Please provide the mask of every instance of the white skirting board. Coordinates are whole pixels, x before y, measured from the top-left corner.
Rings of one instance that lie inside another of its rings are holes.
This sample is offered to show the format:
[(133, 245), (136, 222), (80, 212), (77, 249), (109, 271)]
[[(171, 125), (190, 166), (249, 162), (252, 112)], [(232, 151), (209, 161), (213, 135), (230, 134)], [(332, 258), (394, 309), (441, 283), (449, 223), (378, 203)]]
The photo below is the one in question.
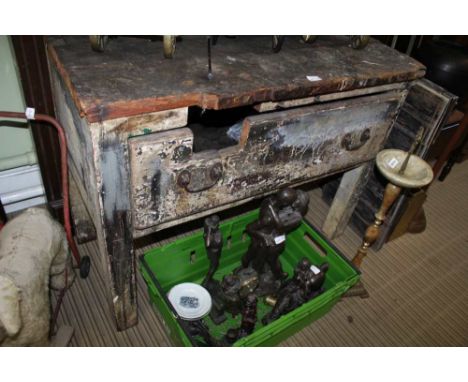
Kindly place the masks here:
[(46, 203), (45, 192), (42, 182), (39, 166), (37, 165), (24, 166), (0, 172), (0, 198), (7, 214), (41, 204)]

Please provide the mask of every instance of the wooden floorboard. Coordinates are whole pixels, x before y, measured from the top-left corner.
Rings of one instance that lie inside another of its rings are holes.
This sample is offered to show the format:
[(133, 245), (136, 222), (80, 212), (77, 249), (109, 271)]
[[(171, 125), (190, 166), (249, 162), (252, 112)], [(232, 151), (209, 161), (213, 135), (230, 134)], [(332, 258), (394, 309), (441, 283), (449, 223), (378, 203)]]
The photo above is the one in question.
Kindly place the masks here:
[[(385, 245), (380, 251), (375, 253), (371, 250), (363, 265), (363, 281), (370, 294), (369, 299), (353, 298), (342, 299), (331, 312), (282, 343), (283, 346), (468, 346), (468, 161), (454, 167), (449, 177), (442, 183), (437, 181), (430, 189), (425, 208), (428, 225), (423, 233), (416, 235), (407, 234)], [(93, 267), (88, 280), (77, 279), (65, 298), (57, 323), (71, 325), (75, 330), (70, 346), (170, 346), (171, 342), (167, 335), (161, 317), (151, 307), (143, 278), (138, 274), (139, 302), (139, 322), (137, 326), (123, 332), (116, 332), (107, 299), (104, 276), (100, 271), (101, 260), (96, 242), (80, 246), (81, 254), (88, 254), (93, 259)], [(321, 198), (320, 189), (311, 190), (311, 201), (307, 218), (314, 224), (320, 227), (325, 218), (328, 208)], [(334, 244), (351, 259), (361, 239), (349, 226), (342, 236), (334, 240)], [(168, 239), (137, 250), (138, 255), (148, 248), (172, 240)]]

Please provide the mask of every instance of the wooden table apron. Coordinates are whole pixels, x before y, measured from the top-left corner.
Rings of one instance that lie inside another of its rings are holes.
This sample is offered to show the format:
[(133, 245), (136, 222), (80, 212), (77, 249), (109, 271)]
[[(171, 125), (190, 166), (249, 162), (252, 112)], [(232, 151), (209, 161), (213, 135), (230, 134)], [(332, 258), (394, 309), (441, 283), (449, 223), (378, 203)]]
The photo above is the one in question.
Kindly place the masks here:
[[(110, 289), (110, 300), (118, 329), (123, 330), (137, 324), (136, 270), (132, 239), (261, 197), (287, 185), (298, 185), (336, 173), (346, 171), (323, 228), (329, 237), (343, 230), (352, 212), (376, 155), (382, 146), (412, 82), (425, 73), (420, 64), (374, 41), (366, 54), (341, 45), (333, 46), (329, 40), (315, 47), (291, 46), (269, 60), (267, 84), (261, 84), (261, 74), (253, 66), (245, 73), (248, 58), (257, 62), (269, 52), (252, 53), (256, 41), (246, 55), (240, 48), (231, 63), (215, 66), (218, 76), (229, 69), (239, 95), (231, 94), (228, 98), (229, 81), (224, 77), (211, 85), (196, 78), (182, 84), (171, 72), (167, 62), (157, 61), (174, 83), (171, 91), (170, 80), (161, 78), (161, 89), (154, 97), (124, 81), (129, 74), (121, 74), (121, 66), (141, 65), (141, 49), (151, 55), (146, 43), (130, 42), (126, 39), (107, 55), (100, 56), (83, 48), (83, 40), (55, 41), (48, 46), (54, 101), (58, 118), (65, 127), (69, 144), (71, 175), (73, 180), (72, 209), (78, 237), (82, 241), (97, 238)], [(222, 149), (193, 153), (193, 133), (187, 126), (188, 106), (204, 104), (216, 109), (250, 104), (262, 113), (244, 119), (239, 144)], [(121, 101), (109, 92), (117, 81), (125, 83), (126, 99)], [(291, 78), (291, 71), (276, 63), (281, 53), (302, 80)], [(107, 75), (102, 70), (94, 85), (89, 77), (92, 70), (101, 70), (104, 63), (115, 72)], [(302, 78), (302, 73), (314, 74), (312, 69), (324, 79), (314, 83)], [(327, 76), (325, 65), (345, 59), (348, 65), (335, 65)], [(312, 52), (316, 58), (308, 72), (305, 63)], [(187, 185), (181, 181), (183, 171), (192, 175)], [(192, 51), (191, 59), (196, 61), (204, 54)], [(177, 55), (171, 66), (182, 65), (183, 56), (177, 61)], [(116, 48), (127, 49), (127, 54), (122, 56)], [(248, 89), (247, 76), (255, 79)], [(226, 54), (236, 54), (226, 47)]]

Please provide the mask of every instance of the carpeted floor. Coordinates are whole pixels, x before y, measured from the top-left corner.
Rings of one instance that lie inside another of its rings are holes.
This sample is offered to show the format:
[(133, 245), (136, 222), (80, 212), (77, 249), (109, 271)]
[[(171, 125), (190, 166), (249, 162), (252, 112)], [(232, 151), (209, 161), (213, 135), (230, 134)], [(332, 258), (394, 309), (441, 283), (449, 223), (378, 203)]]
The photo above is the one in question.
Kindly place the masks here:
[[(282, 343), (283, 346), (468, 346), (468, 161), (456, 166), (444, 183), (436, 181), (431, 187), (425, 207), (428, 224), (427, 228), (422, 234), (414, 235), (408, 234), (386, 245), (378, 253), (370, 252), (362, 268), (364, 283), (370, 295), (368, 299), (350, 298), (341, 300), (329, 314)], [(95, 242), (81, 246), (82, 253), (91, 255), (94, 263), (90, 277), (86, 280), (77, 279), (65, 298), (58, 324), (64, 323), (74, 327), (75, 331), (71, 346), (170, 346), (170, 341), (164, 330), (164, 325), (149, 303), (145, 285), (140, 275), (138, 276), (139, 296), (139, 325), (124, 332), (115, 331), (106, 296), (106, 287), (100, 270), (97, 246)], [(315, 225), (321, 226), (328, 208), (320, 197), (320, 190), (316, 189), (311, 192), (311, 201), (307, 218)], [(335, 245), (351, 258), (362, 240), (349, 226), (343, 235), (334, 241)]]

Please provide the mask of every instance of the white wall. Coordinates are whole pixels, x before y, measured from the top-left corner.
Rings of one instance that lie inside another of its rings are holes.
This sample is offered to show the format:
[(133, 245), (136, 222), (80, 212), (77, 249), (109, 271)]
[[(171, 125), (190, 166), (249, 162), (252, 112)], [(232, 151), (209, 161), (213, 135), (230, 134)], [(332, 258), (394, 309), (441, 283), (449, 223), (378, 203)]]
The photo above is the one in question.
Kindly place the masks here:
[[(0, 118), (0, 197), (7, 213), (20, 210), (30, 206), (45, 203), (44, 191), (36, 157), (32, 136), (29, 128), (10, 127), (7, 122), (1, 122), (4, 118)], [(0, 36), (0, 111), (25, 111), (25, 105), (18, 71), (16, 65), (16, 60), (10, 38), (6, 36)]]
[[(0, 110), (7, 111), (25, 111), (25, 106), (14, 54), (9, 36), (0, 36)], [(17, 157), (29, 153), (34, 153), (29, 159), (33, 163), (28, 163), (28, 158), (18, 161), (17, 165), (12, 167), (17, 167), (21, 165), (32, 164), (36, 163), (34, 145), (29, 127), (25, 129), (5, 126), (2, 122), (0, 125), (0, 171), (6, 169), (2, 164), (2, 160), (11, 157)]]

